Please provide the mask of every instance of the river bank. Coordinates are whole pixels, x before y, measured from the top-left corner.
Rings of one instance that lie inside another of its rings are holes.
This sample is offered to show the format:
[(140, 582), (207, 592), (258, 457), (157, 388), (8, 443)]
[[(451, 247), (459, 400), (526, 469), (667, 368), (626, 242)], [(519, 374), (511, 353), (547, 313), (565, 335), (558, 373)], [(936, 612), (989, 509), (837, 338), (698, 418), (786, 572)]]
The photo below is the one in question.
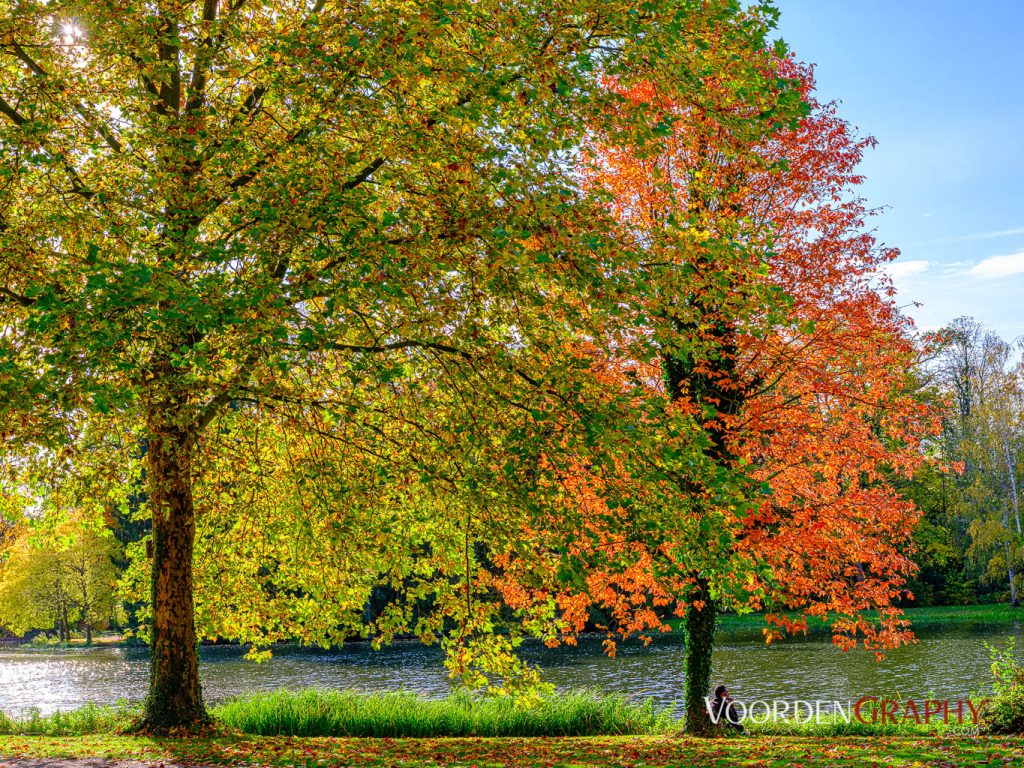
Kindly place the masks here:
[[(953, 624), (920, 634), (920, 642), (887, 654), (882, 662), (863, 649), (844, 653), (833, 646), (827, 635), (795, 638), (766, 645), (757, 628), (747, 636), (724, 635), (715, 649), (715, 685), (722, 681), (740, 700), (810, 700), (854, 702), (864, 695), (893, 698), (960, 700), (990, 690), (993, 678), (987, 646), (1005, 647), (1010, 637), (1017, 637), (1017, 648), (1024, 648), (1024, 624), (1003, 624), (975, 629)], [(207, 701), (214, 704), (254, 692), (316, 688), (363, 692), (408, 690), (436, 699), (449, 695), (451, 687), (440, 648), (405, 641), (376, 651), (366, 644), (352, 644), (331, 652), (290, 646), (275, 647), (273, 658), (260, 664), (245, 660), (243, 647), (214, 645), (201, 649), (200, 668)], [(0, 651), (0, 711), (16, 717), (32, 707), (45, 715), (78, 709), (88, 704), (115, 705), (123, 699), (134, 705), (145, 696), (150, 662), (145, 648), (23, 648)], [(649, 647), (637, 641), (619, 644), (615, 659), (607, 656), (599, 636), (582, 638), (577, 646), (552, 648), (530, 642), (521, 649), (525, 660), (540, 667), (544, 678), (563, 692), (587, 688), (630, 697), (652, 698), (658, 707), (672, 707), (681, 701), (683, 656), (682, 632), (656, 637)]]
[(698, 766), (702, 768), (735, 768), (739, 766), (788, 766), (798, 763), (803, 768), (886, 765), (901, 768), (913, 766), (1024, 765), (1024, 740), (1017, 738), (961, 737), (918, 738), (890, 737), (829, 738), (759, 737), (702, 740), (664, 736), (569, 738), (373, 739), (213, 737), (209, 738), (164, 739), (117, 736), (93, 736), (80, 738), (0, 737), (0, 765), (15, 768), (41, 765), (47, 759), (64, 768), (106, 767), (119, 764), (136, 767), (217, 765), (236, 766), (404, 766), (519, 766), (534, 765), (597, 768), (616, 766)]
[[(1024, 608), (1015, 608), (1006, 604), (987, 604), (983, 605), (914, 607), (906, 609), (905, 616), (910, 622), (913, 630), (921, 633), (958, 628), (1011, 627), (1019, 623), (1024, 623)], [(730, 637), (754, 634), (761, 635), (766, 624), (763, 613), (752, 613), (740, 615), (725, 612), (718, 617), (717, 632), (720, 636)], [(831, 634), (830, 626), (824, 620), (813, 618), (808, 620), (808, 636), (821, 636)], [(673, 620), (672, 624), (677, 628), (681, 622)]]
[[(1011, 626), (1024, 622), (1024, 608), (1014, 608), (1006, 604), (983, 604), (985, 605), (916, 607), (906, 609), (906, 618), (910, 620), (913, 628), (924, 632), (959, 627), (988, 627)], [(726, 637), (756, 635), (760, 636), (766, 624), (763, 613), (751, 613), (740, 615), (733, 613), (721, 613), (718, 618), (716, 630), (719, 635)], [(0, 638), (0, 647), (87, 648), (84, 638), (74, 638), (69, 642), (62, 643), (40, 636), (28, 641), (10, 637)], [(91, 647), (114, 647), (137, 648), (143, 646), (137, 638), (126, 638), (118, 633), (96, 633)], [(809, 619), (807, 635), (827, 635), (830, 631), (828, 623), (820, 619)], [(668, 623), (674, 630), (681, 628), (681, 620), (671, 619)], [(362, 638), (355, 638), (349, 643), (359, 643)], [(224, 645), (206, 642), (207, 646)]]

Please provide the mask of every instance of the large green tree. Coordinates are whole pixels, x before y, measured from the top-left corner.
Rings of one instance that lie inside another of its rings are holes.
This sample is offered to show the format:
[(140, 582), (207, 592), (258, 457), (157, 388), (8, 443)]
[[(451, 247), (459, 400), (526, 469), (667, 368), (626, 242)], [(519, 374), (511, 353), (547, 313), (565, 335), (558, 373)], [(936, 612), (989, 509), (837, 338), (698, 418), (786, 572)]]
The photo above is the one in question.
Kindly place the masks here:
[[(199, 454), (212, 424), (240, 402), (310, 401), (305, 383), (308, 366), (327, 365), (339, 374), (331, 398), (341, 419), (369, 430), (406, 413), (380, 412), (364, 394), (379, 387), (455, 386), (468, 382), (528, 409), (520, 393), (558, 391), (550, 355), (590, 326), (601, 313), (606, 214), (572, 186), (572, 156), (588, 125), (608, 118), (617, 95), (597, 85), (600, 76), (670, 81), (699, 108), (714, 110), (722, 100), (759, 102), (766, 16), (728, 2), (560, 0), (407, 3), (327, 0), (30, 0), (2, 5), (0, 40), (0, 397), (21, 440), (73, 444), (84, 420), (109, 413), (142, 429), (153, 530), (151, 554), (151, 676), (145, 723), (156, 730), (205, 719), (197, 662), (192, 563), (196, 524), (193, 487)], [(610, 140), (636, 144), (658, 140), (666, 127), (624, 118)], [(630, 273), (628, 248), (615, 255), (624, 281)], [(757, 131), (758, 108), (740, 121)], [(710, 78), (729, 87), (704, 88)]]

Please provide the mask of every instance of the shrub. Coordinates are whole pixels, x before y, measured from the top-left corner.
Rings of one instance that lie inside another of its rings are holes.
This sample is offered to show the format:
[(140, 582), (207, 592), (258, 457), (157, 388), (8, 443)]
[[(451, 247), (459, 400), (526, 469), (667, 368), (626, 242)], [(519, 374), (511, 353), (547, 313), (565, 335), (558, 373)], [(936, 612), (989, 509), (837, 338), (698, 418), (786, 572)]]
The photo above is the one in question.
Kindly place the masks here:
[(983, 716), (981, 730), (986, 733), (1003, 735), (1014, 734), (1024, 734), (1024, 670), (1017, 663), (1015, 656), (1015, 638), (1011, 637), (1005, 649), (999, 649), (993, 646), (987, 646), (992, 660), (992, 671), (994, 676), (993, 697), (986, 708)]

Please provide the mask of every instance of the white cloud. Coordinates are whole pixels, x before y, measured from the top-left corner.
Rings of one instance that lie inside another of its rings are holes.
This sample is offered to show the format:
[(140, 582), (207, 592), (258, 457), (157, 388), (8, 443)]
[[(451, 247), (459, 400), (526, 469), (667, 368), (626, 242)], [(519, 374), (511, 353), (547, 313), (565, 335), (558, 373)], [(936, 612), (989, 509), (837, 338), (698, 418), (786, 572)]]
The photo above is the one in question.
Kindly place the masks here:
[(899, 261), (887, 264), (884, 269), (894, 281), (902, 281), (919, 274), (923, 273), (929, 269), (930, 263), (926, 260), (909, 260), (907, 261)]
[(1013, 254), (993, 256), (985, 259), (975, 265), (969, 270), (969, 274), (978, 277), (991, 279), (1005, 277), (1024, 273), (1024, 251)]

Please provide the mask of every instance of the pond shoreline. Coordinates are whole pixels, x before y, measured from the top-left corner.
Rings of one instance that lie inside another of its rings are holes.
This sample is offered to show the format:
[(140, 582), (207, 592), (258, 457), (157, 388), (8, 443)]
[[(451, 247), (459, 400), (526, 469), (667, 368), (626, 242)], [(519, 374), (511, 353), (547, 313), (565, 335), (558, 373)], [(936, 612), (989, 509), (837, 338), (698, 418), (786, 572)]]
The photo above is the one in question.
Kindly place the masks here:
[[(954, 627), (986, 627), (1013, 626), (1024, 621), (1024, 608), (1015, 608), (1006, 603), (957, 606), (906, 607), (904, 617), (910, 621), (912, 630), (926, 632)], [(766, 625), (763, 613), (736, 614), (730, 613), (719, 615), (716, 633), (721, 636), (753, 632), (760, 633)], [(807, 636), (819, 636), (831, 634), (830, 625), (823, 620), (811, 617), (808, 621)], [(869, 617), (877, 620), (877, 614), (868, 613)], [(678, 625), (680, 620), (672, 620)]]
[[(960, 699), (991, 688), (992, 673), (987, 646), (1004, 647), (1009, 635), (1017, 638), (1019, 648), (1024, 648), (1024, 625), (1015, 615), (983, 608), (966, 611), (954, 622), (933, 613), (915, 644), (886, 653), (881, 663), (864, 648), (844, 652), (832, 645), (826, 632), (766, 644), (758, 629), (742, 631), (727, 630), (717, 639), (714, 660), (715, 685), (722, 681), (740, 700), (811, 700), (850, 703), (865, 695), (922, 699)], [(441, 649), (411, 639), (374, 651), (368, 643), (355, 643), (333, 650), (286, 645), (274, 646), (272, 658), (260, 664), (243, 658), (247, 649), (236, 645), (204, 646), (199, 662), (207, 702), (222, 701), (251, 692), (315, 688), (365, 692), (404, 690), (439, 699), (452, 690)], [(143, 647), (96, 646), (63, 648), (28, 645), (0, 648), (0, 710), (14, 715), (36, 706), (42, 715), (79, 708), (89, 703), (112, 706), (122, 699), (135, 704), (145, 695), (149, 669), (148, 651)], [(682, 632), (654, 636), (650, 646), (636, 640), (619, 643), (614, 659), (604, 652), (601, 635), (580, 638), (577, 645), (550, 649), (537, 642), (523, 644), (523, 660), (540, 667), (544, 679), (563, 692), (585, 688), (632, 697), (652, 698), (658, 706), (675, 706), (682, 698), (684, 648)]]
[[(904, 613), (915, 633), (926, 633), (953, 627), (987, 627), (1010, 626), (1024, 622), (1024, 608), (1014, 608), (1006, 604), (979, 604), (964, 606), (935, 606), (907, 608)], [(725, 613), (719, 615), (715, 636), (721, 639), (750, 639), (763, 637), (763, 630), (768, 626), (762, 613), (735, 614)], [(88, 647), (80, 637), (64, 643), (18, 638), (0, 638), (0, 648), (83, 649)], [(145, 649), (146, 645), (134, 637), (126, 639), (119, 635), (95, 634), (92, 647), (110, 647)], [(807, 632), (783, 637), (780, 641), (827, 638), (831, 633), (830, 626), (822, 620), (813, 618), (808, 621)], [(372, 643), (372, 638), (354, 636), (341, 646), (308, 646), (309, 650), (336, 651), (348, 646)], [(244, 647), (248, 644), (221, 640), (204, 640), (201, 644), (204, 648), (227, 647)], [(661, 637), (681, 631), (682, 619), (671, 618), (667, 620), (672, 632), (650, 632), (652, 637)], [(606, 633), (588, 630), (578, 636), (583, 640), (603, 639)], [(416, 636), (398, 636), (391, 645), (420, 642)], [(295, 646), (296, 641), (280, 641), (271, 645), (271, 649)]]

